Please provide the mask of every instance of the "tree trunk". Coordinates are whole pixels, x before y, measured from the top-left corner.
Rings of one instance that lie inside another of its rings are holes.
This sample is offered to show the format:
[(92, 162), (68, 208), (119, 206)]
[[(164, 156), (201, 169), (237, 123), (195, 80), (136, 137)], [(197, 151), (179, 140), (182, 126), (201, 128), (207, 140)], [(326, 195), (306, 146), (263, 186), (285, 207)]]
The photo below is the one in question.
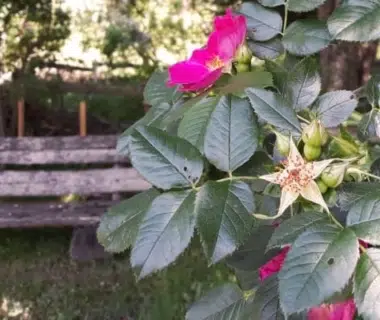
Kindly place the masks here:
[[(360, 87), (368, 81), (371, 71), (372, 65), (375, 60), (378, 42), (372, 42), (364, 44), (338, 41), (338, 42), (332, 44), (321, 52), (320, 57), (322, 76), (323, 91), (342, 90), (340, 89), (353, 90)], [(318, 9), (318, 18), (325, 21), (339, 4), (340, 0), (329, 0)]]

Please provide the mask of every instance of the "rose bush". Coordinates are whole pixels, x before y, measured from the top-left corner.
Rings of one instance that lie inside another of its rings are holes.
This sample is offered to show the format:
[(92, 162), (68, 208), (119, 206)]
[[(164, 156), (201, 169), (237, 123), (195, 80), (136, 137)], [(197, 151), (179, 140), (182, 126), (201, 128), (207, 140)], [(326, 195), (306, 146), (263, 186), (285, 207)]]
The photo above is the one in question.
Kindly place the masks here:
[[(334, 41), (368, 41), (380, 38), (380, 0), (345, 0), (326, 21), (303, 19), (287, 24), (288, 11), (302, 12), (314, 10), (325, 1), (295, 0), (260, 0), (256, 2), (244, 2), (238, 11), (227, 10), (226, 14), (215, 18), (213, 31), (204, 47), (194, 51), (190, 58), (153, 74), (144, 91), (145, 100), (153, 106), (146, 115), (121, 135), (117, 148), (120, 154), (129, 157), (134, 167), (153, 187), (149, 190), (123, 201), (105, 214), (98, 228), (98, 239), (109, 252), (121, 252), (131, 247), (131, 264), (140, 279), (170, 265), (188, 246), (196, 230), (209, 263), (227, 263), (236, 273), (238, 284), (227, 284), (212, 291), (190, 307), (186, 315), (187, 320), (218, 319), (317, 319), (350, 320), (356, 317), (373, 320), (380, 319), (380, 194), (380, 147), (380, 78), (374, 75), (365, 87), (354, 91), (321, 92), (321, 80), (315, 55)], [(252, 55), (265, 61), (261, 66), (253, 66), (250, 62)], [(359, 98), (367, 100), (367, 108), (356, 111)], [(284, 18), (273, 7), (284, 6)]]

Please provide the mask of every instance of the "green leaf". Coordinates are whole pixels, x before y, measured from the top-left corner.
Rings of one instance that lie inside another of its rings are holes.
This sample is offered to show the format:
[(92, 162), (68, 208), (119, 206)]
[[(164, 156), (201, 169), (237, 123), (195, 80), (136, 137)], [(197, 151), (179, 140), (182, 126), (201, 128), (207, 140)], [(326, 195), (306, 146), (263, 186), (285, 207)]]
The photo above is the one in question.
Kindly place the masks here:
[(118, 139), (116, 148), (118, 153), (124, 155), (129, 156), (129, 150), (130, 140), (131, 140), (130, 136), (136, 127), (142, 125), (148, 125), (154, 127), (160, 127), (162, 119), (169, 113), (172, 107), (169, 103), (164, 102), (159, 104), (152, 106), (144, 116), (124, 131), (122, 135)]
[(362, 141), (367, 141), (373, 143), (379, 143), (380, 141), (380, 112), (374, 109), (373, 109), (368, 113), (364, 115), (363, 116), (358, 125), (358, 138)]
[(289, 107), (284, 99), (279, 94), (269, 91), (261, 89), (247, 88), (246, 93), (250, 101), (253, 108), (258, 115), (264, 120), (278, 128), (289, 131), (296, 135), (300, 135), (301, 129), (300, 124), (297, 118), (295, 111)]
[(186, 314), (186, 320), (242, 320), (247, 318), (244, 317), (246, 306), (246, 300), (244, 299), (242, 291), (234, 284), (226, 284), (216, 288), (209, 292), (203, 297), (192, 305)]
[(269, 72), (257, 70), (250, 72), (241, 72), (236, 75), (229, 77), (228, 82), (224, 85), (214, 89), (221, 95), (234, 94), (242, 92), (247, 88), (250, 87), (263, 88), (268, 87), (273, 85), (272, 76)]
[(152, 203), (140, 225), (137, 237), (131, 253), (131, 264), (133, 268), (137, 270), (140, 279), (155, 271), (159, 270), (167, 266), (175, 260), (187, 247), (192, 237), (195, 227), (196, 217), (194, 213), (195, 201), (195, 192), (191, 190), (184, 191), (165, 193), (157, 197)]
[(287, 78), (289, 70), (284, 68), (284, 67), (272, 61), (268, 60), (266, 61), (265, 62), (265, 69), (272, 73), (273, 79), (273, 83), (274, 85), (278, 90), (281, 95), (284, 94), (286, 85)]
[(304, 109), (311, 105), (317, 98), (320, 92), (321, 88), (321, 79), (318, 70), (319, 65), (314, 59), (308, 58), (304, 58), (301, 62), (297, 64), (294, 68), (288, 75), (286, 90), (285, 94), (291, 103), (293, 108), (297, 111)]
[(259, 3), (264, 6), (269, 7), (274, 7), (286, 4), (284, 0), (258, 0)]
[[(276, 37), (272, 39), (264, 42), (259, 42), (251, 40), (247, 40), (247, 44), (253, 55), (260, 59), (266, 60), (267, 59), (274, 59), (278, 57), (285, 52), (281, 41), (280, 38)], [(253, 86), (256, 87), (258, 86)]]
[(198, 149), (202, 154), (204, 151), (204, 141), (207, 127), (210, 121), (211, 116), (217, 105), (219, 101), (219, 99), (215, 97), (209, 97), (202, 100), (196, 104), (190, 109), (186, 112), (183, 118), (180, 123), (178, 130), (178, 136), (185, 139), (198, 148)]
[(254, 221), (252, 214), (255, 209), (255, 204), (252, 192), (248, 185), (242, 182), (234, 181), (214, 182), (210, 181), (201, 187), (197, 197), (196, 213), (198, 217), (197, 224), (200, 234), (204, 250), (211, 263), (215, 263), (222, 259), (236, 250), (247, 238), (253, 229)]
[(256, 228), (249, 237), (245, 243), (234, 252), (231, 256), (227, 257), (226, 262), (228, 265), (236, 269), (248, 271), (255, 270), (273, 257), (273, 253), (265, 254), (265, 248), (273, 232), (274, 228), (272, 225), (264, 225)]
[(365, 42), (378, 39), (380, 38), (380, 27), (379, 23), (380, 15), (380, 0), (361, 0), (360, 3), (352, 4), (346, 4), (336, 8), (328, 20), (328, 28), (331, 34), (335, 39), (349, 41), (356, 41)]
[(367, 83), (366, 88), (366, 95), (368, 99), (372, 106), (376, 107), (380, 107), (380, 75), (373, 75)]
[(97, 237), (100, 244), (103, 245), (106, 251), (118, 253), (123, 251), (130, 247), (135, 241), (140, 223), (154, 198), (160, 194), (154, 189), (150, 189), (150, 190), (140, 193), (128, 199), (122, 201), (118, 204), (110, 208), (102, 218), (97, 231)]
[(272, 275), (264, 280), (258, 289), (255, 294), (253, 305), (253, 313), (255, 316), (254, 320), (281, 320), (285, 319), (285, 318), (281, 310), (278, 291), (278, 280), (277, 275)]
[(164, 102), (169, 103), (174, 103), (179, 100), (182, 95), (182, 93), (178, 91), (178, 87), (171, 87), (171, 88), (167, 86), (166, 82), (168, 78), (168, 74), (167, 70), (163, 71), (158, 71), (154, 72), (148, 81), (144, 89), (144, 96), (145, 102), (153, 106), (157, 105)]
[(248, 101), (234, 96), (227, 96), (220, 99), (210, 118), (206, 132), (204, 143), (204, 151), (207, 159), (220, 170), (227, 172), (231, 172), (238, 168), (250, 159), (256, 150), (258, 143), (258, 134), (259, 136), (257, 121), (256, 117)]
[(137, 127), (131, 137), (130, 149), (131, 157), (131, 161), (134, 167), (144, 178), (157, 187), (164, 189), (170, 189), (176, 187), (188, 187), (198, 182), (201, 176), (203, 168), (203, 160), (199, 151), (187, 141), (183, 139), (169, 135), (162, 130), (155, 128), (146, 126), (144, 127)]
[(353, 183), (345, 183), (342, 188), (340, 188), (338, 196), (339, 200), (339, 205), (342, 210), (349, 210), (353, 205), (361, 200), (366, 197), (377, 197), (380, 193), (380, 183), (370, 183), (364, 182), (360, 183), (357, 182)]
[(355, 272), (354, 283), (354, 295), (355, 303), (358, 309), (359, 314), (365, 319), (372, 320), (376, 320), (380, 318), (380, 306), (379, 302), (380, 282), (380, 249), (375, 248), (371, 248), (362, 253)]
[(366, 197), (359, 201), (355, 203), (349, 211), (347, 218), (347, 225), (350, 229), (354, 231), (358, 238), (363, 240), (372, 244), (380, 245), (380, 194), (376, 197)]
[(277, 12), (273, 10), (268, 9), (264, 7), (259, 4), (252, 2), (245, 2), (241, 5), (240, 12), (246, 17), (247, 23), (247, 34), (250, 39), (258, 41), (265, 41), (269, 40), (273, 38), (277, 35), (281, 33), (282, 25), (282, 20), (281, 15)]
[(349, 118), (349, 117), (355, 109), (358, 102), (353, 92), (344, 90), (337, 90), (339, 91), (329, 92), (324, 94), (318, 98), (315, 104), (315, 109), (317, 113), (318, 118), (320, 119), (324, 126), (328, 128), (337, 126)]
[(311, 11), (315, 9), (324, 3), (327, 0), (311, 0), (313, 1), (307, 0), (288, 0), (288, 8), (290, 11), (297, 12), (304, 12)]
[(331, 36), (328, 31), (326, 23), (322, 21), (311, 19), (306, 19), (302, 20), (297, 20), (288, 26), (284, 34), (282, 43), (285, 49), (292, 54), (301, 56), (314, 54), (327, 47), (331, 40)]
[(341, 290), (346, 285), (354, 271), (359, 255), (359, 247), (357, 239), (354, 233), (348, 229), (342, 229), (334, 225), (324, 225), (320, 224), (310, 228), (298, 237), (292, 246), (279, 273), (279, 292), (282, 309), (286, 315), (298, 312), (320, 304), (336, 292)]
[(283, 222), (275, 229), (273, 234), (267, 246), (268, 249), (279, 247), (292, 244), (298, 237), (300, 235), (309, 228), (319, 223), (328, 223), (329, 220), (327, 214), (315, 211), (310, 211), (295, 216)]

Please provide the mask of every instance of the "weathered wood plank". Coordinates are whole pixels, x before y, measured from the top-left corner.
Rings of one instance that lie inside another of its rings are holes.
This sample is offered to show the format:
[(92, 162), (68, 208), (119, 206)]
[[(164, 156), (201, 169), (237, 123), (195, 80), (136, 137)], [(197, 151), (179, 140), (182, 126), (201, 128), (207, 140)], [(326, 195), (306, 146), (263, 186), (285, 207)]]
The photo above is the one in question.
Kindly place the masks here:
[(0, 228), (29, 228), (51, 226), (81, 226), (94, 225), (99, 222), (101, 217), (115, 202), (113, 201), (89, 201), (87, 202), (80, 202), (67, 204), (63, 203), (51, 202), (35, 203), (26, 202), (17, 204), (11, 203), (0, 203)]
[(102, 164), (129, 163), (129, 159), (121, 156), (117, 154), (116, 149), (85, 149), (79, 150), (45, 150), (30, 152), (32, 151), (0, 151), (0, 164), (27, 165), (32, 165), (39, 164), (43, 165), (50, 164), (81, 164), (100, 163)]
[(101, 135), (97, 136), (88, 136), (84, 137), (76, 136), (54, 137), (21, 137), (23, 138), (10, 137), (0, 138), (0, 151), (34, 151), (57, 150), (66, 150), (89, 149), (112, 149), (116, 148), (117, 139), (117, 135)]
[(109, 169), (97, 169), (73, 171), (25, 171), (7, 170), (0, 173), (0, 197), (35, 196), (58, 196), (73, 193), (83, 195), (87, 195), (103, 193), (128, 192), (139, 192), (150, 188), (150, 184), (143, 179), (134, 168), (111, 168)]

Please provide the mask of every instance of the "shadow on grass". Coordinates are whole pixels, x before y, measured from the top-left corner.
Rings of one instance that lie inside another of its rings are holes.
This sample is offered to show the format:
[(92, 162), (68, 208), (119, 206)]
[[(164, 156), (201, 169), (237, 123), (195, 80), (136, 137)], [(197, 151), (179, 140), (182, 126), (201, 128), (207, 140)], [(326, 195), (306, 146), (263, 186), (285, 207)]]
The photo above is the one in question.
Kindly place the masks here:
[(128, 253), (116, 256), (112, 259), (78, 264), (70, 260), (68, 251), (71, 234), (71, 229), (42, 229), (38, 230), (0, 230), (0, 294), (2, 298), (0, 305), (0, 319), (65, 320), (111, 320), (122, 319), (128, 315), (137, 320), (183, 320), (187, 306), (211, 288), (229, 279), (233, 279), (228, 269), (221, 264), (208, 268), (200, 248), (199, 239), (193, 239), (193, 244), (179, 259), (176, 263), (164, 271), (142, 280), (137, 284), (128, 260)]

